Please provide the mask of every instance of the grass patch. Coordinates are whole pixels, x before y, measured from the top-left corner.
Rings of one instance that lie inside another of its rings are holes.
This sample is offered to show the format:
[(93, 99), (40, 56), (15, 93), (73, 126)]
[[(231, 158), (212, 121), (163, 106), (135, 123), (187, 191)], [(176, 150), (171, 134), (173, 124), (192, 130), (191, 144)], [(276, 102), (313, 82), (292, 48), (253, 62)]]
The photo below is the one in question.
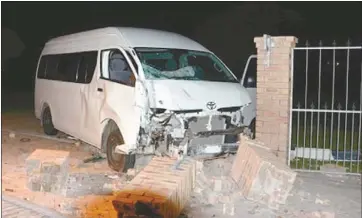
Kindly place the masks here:
[(340, 129), (335, 128), (331, 131), (330, 127), (325, 129), (323, 126), (319, 128), (319, 133), (318, 130), (318, 126), (307, 127), (301, 126), (298, 128), (297, 126), (293, 126), (292, 131), (292, 150), (295, 147), (318, 148), (322, 148), (334, 150), (345, 151), (343, 150), (349, 151), (353, 150), (354, 151), (358, 151), (358, 149), (361, 149), (361, 142), (358, 143), (358, 139), (359, 135), (358, 129), (355, 128), (353, 132), (350, 128), (346, 130), (343, 128), (338, 128)]
[(291, 160), (290, 165), (291, 168), (296, 169), (315, 170), (320, 170), (320, 167), (324, 165), (329, 164), (335, 165), (338, 167), (344, 167), (346, 168), (346, 172), (351, 173), (362, 173), (362, 161), (356, 162), (347, 162), (347, 161), (343, 163), (342, 161), (320, 161), (312, 159), (304, 158), (296, 158), (293, 160)]

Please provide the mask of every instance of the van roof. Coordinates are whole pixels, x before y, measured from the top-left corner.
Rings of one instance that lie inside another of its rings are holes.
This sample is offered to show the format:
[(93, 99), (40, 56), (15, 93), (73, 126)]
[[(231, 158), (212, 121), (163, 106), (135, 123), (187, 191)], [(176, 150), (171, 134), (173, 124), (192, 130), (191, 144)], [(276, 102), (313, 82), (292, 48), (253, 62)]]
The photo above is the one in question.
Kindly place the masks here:
[(106, 27), (92, 30), (75, 33), (54, 38), (48, 41), (45, 45), (49, 45), (61, 43), (69, 43), (73, 41), (83, 40), (87, 38), (97, 38), (108, 35), (116, 35), (123, 41), (126, 46), (134, 48), (139, 47), (166, 48), (185, 49), (211, 52), (200, 44), (195, 41), (188, 38), (179, 34), (165, 31), (150, 29), (141, 28), (125, 27)]

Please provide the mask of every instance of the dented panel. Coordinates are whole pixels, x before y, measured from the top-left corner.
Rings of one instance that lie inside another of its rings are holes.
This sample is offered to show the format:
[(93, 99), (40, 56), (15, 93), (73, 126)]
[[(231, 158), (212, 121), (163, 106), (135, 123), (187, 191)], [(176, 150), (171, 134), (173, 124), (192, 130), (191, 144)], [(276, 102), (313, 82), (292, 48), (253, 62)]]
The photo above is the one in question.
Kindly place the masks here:
[(141, 115), (139, 107), (135, 107), (135, 98), (136, 100), (135, 88), (104, 80), (102, 81), (104, 89), (104, 98), (100, 109), (102, 121), (106, 119), (113, 118), (118, 125), (123, 137), (125, 144), (133, 145), (136, 146), (137, 138), (137, 134), (139, 129), (140, 123), (140, 117)]
[[(237, 147), (230, 142), (230, 135), (236, 135), (244, 130), (243, 121), (243, 109), (252, 102), (245, 88), (238, 83), (232, 77), (226, 77), (225, 81), (221, 77), (220, 81), (201, 80), (196, 75), (195, 67), (187, 65), (186, 61), (180, 63), (181, 69), (177, 70), (159, 70), (163, 63), (170, 65), (171, 69), (176, 66), (164, 59), (171, 56), (162, 56), (158, 53), (154, 55), (154, 65), (148, 62), (152, 57), (146, 48), (147, 60), (136, 60), (139, 65), (139, 83), (142, 84), (141, 89), (137, 89), (138, 95), (137, 103), (140, 103), (140, 129), (137, 144), (137, 149), (133, 152), (142, 153), (165, 153), (168, 155), (182, 155), (187, 154), (210, 153), (224, 151), (236, 150)], [(120, 145), (118, 151), (124, 152), (129, 148)], [(217, 69), (221, 70), (226, 68), (219, 67)], [(165, 51), (161, 49), (160, 52)]]

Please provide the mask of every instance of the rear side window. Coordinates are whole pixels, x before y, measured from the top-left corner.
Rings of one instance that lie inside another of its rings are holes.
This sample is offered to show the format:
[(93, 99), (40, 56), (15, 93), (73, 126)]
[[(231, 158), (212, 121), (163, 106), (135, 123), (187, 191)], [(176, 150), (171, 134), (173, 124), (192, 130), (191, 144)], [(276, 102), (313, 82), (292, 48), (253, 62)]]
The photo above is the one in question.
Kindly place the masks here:
[(37, 76), (37, 78), (42, 79), (70, 82), (77, 83), (90, 83), (93, 77), (97, 61), (98, 51), (86, 51), (88, 52), (70, 53), (66, 54), (48, 55), (42, 56), (39, 65)]
[(47, 61), (47, 57), (43, 56), (42, 56), (40, 60), (39, 66), (38, 68), (37, 77), (39, 78), (43, 78), (41, 79), (45, 78), (46, 70)]
[(58, 75), (58, 69), (60, 56), (58, 55), (51, 55), (47, 57), (47, 64), (45, 76), (46, 79), (57, 80), (58, 80), (59, 76)]
[(76, 77), (78, 69), (80, 57), (81, 57), (80, 54), (68, 54), (64, 55), (61, 55), (60, 57), (60, 61), (59, 63), (57, 76), (59, 77), (58, 80), (63, 81), (72, 82), (76, 82)]
[(77, 80), (78, 83), (90, 83), (93, 77), (97, 61), (97, 57), (98, 53), (97, 51), (93, 51), (89, 52), (84, 52), (81, 54), (81, 58), (79, 67), (78, 71)]

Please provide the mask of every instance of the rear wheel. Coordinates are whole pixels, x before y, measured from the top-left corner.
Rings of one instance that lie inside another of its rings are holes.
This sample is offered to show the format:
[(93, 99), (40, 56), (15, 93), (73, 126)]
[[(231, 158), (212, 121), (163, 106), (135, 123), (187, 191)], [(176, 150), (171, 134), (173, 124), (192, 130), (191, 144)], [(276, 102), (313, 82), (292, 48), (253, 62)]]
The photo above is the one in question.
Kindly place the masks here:
[(54, 125), (53, 125), (51, 112), (49, 107), (46, 107), (43, 112), (42, 115), (42, 124), (44, 132), (47, 135), (56, 135), (58, 132), (58, 130), (54, 128)]
[(114, 170), (118, 172), (127, 172), (127, 170), (134, 167), (136, 158), (135, 154), (125, 155), (127, 154), (119, 154), (115, 152), (116, 146), (119, 145), (124, 144), (124, 141), (122, 136), (119, 130), (113, 130), (108, 136), (106, 140), (106, 151), (108, 163), (109, 167)]

